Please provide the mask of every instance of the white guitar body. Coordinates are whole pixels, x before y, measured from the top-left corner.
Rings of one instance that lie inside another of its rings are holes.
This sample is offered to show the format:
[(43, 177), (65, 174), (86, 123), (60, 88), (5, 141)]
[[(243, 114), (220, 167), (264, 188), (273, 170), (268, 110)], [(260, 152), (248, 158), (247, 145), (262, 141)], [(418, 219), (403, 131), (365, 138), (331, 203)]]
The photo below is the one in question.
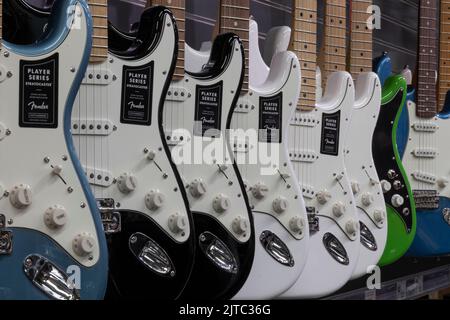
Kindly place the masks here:
[(373, 73), (363, 73), (356, 79), (356, 100), (350, 125), (349, 131), (358, 135), (348, 137), (346, 147), (345, 163), (351, 181), (353, 194), (354, 194), (360, 222), (361, 244), (359, 259), (352, 278), (358, 278), (368, 273), (368, 267), (376, 266), (383, 253), (387, 238), (387, 223), (384, 197), (372, 155), (372, 145), (373, 135), (378, 119), (381, 102), (381, 86), (378, 76)]
[[(246, 282), (234, 299), (271, 299), (290, 288), (300, 275), (306, 262), (309, 234), (305, 204), (290, 161), (287, 144), (289, 131), (289, 122), (294, 113), (299, 94), (301, 76), (298, 59), (292, 52), (278, 53), (272, 61), (269, 76), (263, 85), (252, 87), (253, 80), (259, 76), (256, 71), (268, 68), (261, 58), (258, 42), (258, 24), (250, 19), (250, 92), (240, 98), (233, 116), (232, 129), (254, 131), (254, 136), (247, 142), (244, 137), (237, 135), (238, 142), (231, 140), (231, 144), (236, 146), (235, 152), (236, 160), (248, 190), (248, 195), (253, 214), (256, 241), (254, 263)], [(277, 163), (265, 164), (259, 158), (257, 163), (249, 163), (249, 154), (257, 150), (274, 150)], [(268, 134), (264, 128), (268, 125), (277, 133)], [(243, 149), (236, 145), (247, 144), (248, 148)]]
[[(189, 72), (198, 73), (196, 72), (201, 72), (204, 66), (208, 61), (210, 56), (210, 50), (202, 50), (198, 51), (192, 48), (186, 43), (185, 46), (185, 51), (186, 67)], [(208, 48), (212, 47), (210, 42), (207, 42), (202, 45), (203, 48)]]
[[(92, 188), (97, 199), (114, 199), (114, 207), (108, 209), (138, 212), (146, 216), (155, 222), (176, 242), (183, 243), (189, 238), (190, 233), (187, 208), (180, 191), (180, 187), (169, 161), (169, 156), (165, 151), (158, 123), (160, 100), (173, 58), (169, 53), (174, 52), (175, 36), (174, 28), (166, 15), (165, 27), (160, 45), (156, 46), (153, 52), (138, 60), (124, 60), (111, 54), (105, 62), (98, 64), (90, 64), (74, 105), (72, 117), (72, 133), (79, 158), (83, 165)], [(141, 97), (126, 96), (125, 87), (134, 85), (132, 81), (140, 81), (140, 76), (149, 80), (143, 83), (151, 94), (148, 103)], [(175, 220), (185, 223), (185, 229), (174, 228), (169, 221)], [(149, 102), (151, 104), (147, 114), (140, 113)]]
[(316, 108), (311, 111), (297, 111), (291, 122), (289, 140), (291, 159), (302, 189), (309, 217), (310, 229), (309, 253), (305, 268), (297, 282), (287, 291), (279, 297), (283, 298), (314, 298), (331, 294), (346, 284), (351, 277), (357, 264), (360, 249), (359, 220), (350, 183), (350, 179), (345, 166), (345, 159), (344, 148), (348, 134), (355, 100), (354, 85), (350, 74), (343, 72), (338, 72), (331, 75), (328, 80), (325, 96), (316, 104)]

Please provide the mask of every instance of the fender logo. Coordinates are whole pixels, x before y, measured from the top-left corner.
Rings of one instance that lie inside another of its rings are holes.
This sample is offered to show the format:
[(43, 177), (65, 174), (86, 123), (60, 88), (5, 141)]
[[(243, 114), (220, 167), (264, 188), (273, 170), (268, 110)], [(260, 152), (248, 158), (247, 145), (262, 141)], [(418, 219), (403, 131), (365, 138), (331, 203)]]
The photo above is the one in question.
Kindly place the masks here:
[(206, 117), (202, 117), (201, 120), (203, 124), (215, 124), (215, 119), (211, 118), (212, 119), (207, 119)]
[(144, 109), (144, 106), (140, 101), (139, 104), (136, 104), (132, 101), (131, 100), (128, 104), (131, 110), (132, 109)]
[(36, 110), (48, 110), (49, 108), (48, 104), (47, 106), (43, 101), (41, 105), (37, 105), (34, 101), (32, 101), (28, 103), (28, 107), (29, 106), (31, 111)]

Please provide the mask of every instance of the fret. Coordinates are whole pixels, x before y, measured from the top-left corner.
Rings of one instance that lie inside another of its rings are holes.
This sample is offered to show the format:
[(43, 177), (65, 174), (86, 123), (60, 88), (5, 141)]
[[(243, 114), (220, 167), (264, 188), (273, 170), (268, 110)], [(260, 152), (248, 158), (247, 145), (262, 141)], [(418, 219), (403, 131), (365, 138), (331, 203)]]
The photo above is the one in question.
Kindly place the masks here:
[(101, 63), (105, 61), (108, 57), (108, 0), (88, 0), (88, 2), (93, 20), (93, 40), (91, 53), (89, 61), (93, 64), (96, 63)]
[(351, 15), (350, 46), (349, 70), (355, 79), (361, 72), (368, 72), (372, 71), (373, 49), (373, 32), (368, 28), (367, 24), (372, 14), (371, 12), (367, 12), (369, 7), (373, 4), (372, 0), (367, 1), (359, 0), (352, 0)]
[(438, 110), (442, 111), (447, 97), (447, 93), (450, 89), (450, 60), (449, 56), (450, 52), (450, 1), (441, 1), (440, 12), (440, 19), (441, 23), (440, 28), (440, 55), (439, 66), (438, 105)]
[(302, 70), (301, 92), (299, 101), (297, 106), (299, 110), (309, 111), (315, 108), (316, 100), (316, 79), (317, 57), (317, 1), (305, 0), (294, 0), (294, 9), (292, 13), (292, 31), (290, 45), (290, 50), (296, 54), (301, 64)]

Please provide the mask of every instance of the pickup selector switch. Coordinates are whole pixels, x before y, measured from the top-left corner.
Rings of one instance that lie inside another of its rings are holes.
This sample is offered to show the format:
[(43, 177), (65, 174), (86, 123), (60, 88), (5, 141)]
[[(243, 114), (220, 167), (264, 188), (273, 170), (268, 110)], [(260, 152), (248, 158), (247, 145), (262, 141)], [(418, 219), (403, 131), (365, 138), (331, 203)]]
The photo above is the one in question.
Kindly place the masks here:
[(398, 176), (395, 170), (391, 169), (392, 170), (389, 170), (387, 174), (389, 179), (393, 180), (394, 179)]
[(150, 192), (146, 195), (145, 199), (145, 203), (148, 209), (154, 211), (159, 209), (163, 207), (165, 203), (166, 199), (165, 195), (158, 190), (150, 190)]
[(235, 219), (234, 220), (232, 224), (232, 228), (235, 233), (239, 235), (241, 235), (245, 233), (249, 230), (250, 227), (248, 219), (240, 216)]
[(257, 183), (256, 185), (252, 187), (252, 194), (254, 198), (258, 199), (262, 199), (266, 197), (269, 191), (268, 187), (265, 184), (261, 183)]
[(86, 256), (90, 254), (94, 251), (96, 245), (96, 241), (94, 237), (90, 234), (85, 232), (80, 234), (79, 234), (73, 239), (72, 243), (72, 247), (75, 253), (80, 256)]
[(168, 222), (169, 228), (173, 233), (178, 234), (186, 230), (187, 224), (188, 224), (186, 218), (187, 217), (182, 216), (178, 213), (177, 213), (170, 216)]
[(51, 229), (58, 229), (63, 227), (67, 222), (68, 217), (67, 212), (67, 211), (64, 207), (59, 205), (56, 205), (49, 208), (45, 211), (44, 217), (44, 221), (47, 227)]
[(397, 208), (402, 206), (404, 203), (404, 199), (401, 195), (397, 194), (395, 194), (394, 196), (393, 194), (391, 201), (393, 206)]
[(361, 201), (364, 206), (368, 207), (374, 202), (374, 198), (372, 194), (368, 192), (367, 192), (363, 194), (361, 198)]
[(382, 180), (381, 182), (381, 186), (383, 191), (383, 193), (388, 193), (390, 190), (391, 192), (392, 186), (390, 182), (386, 180)]
[(230, 200), (227, 196), (223, 194), (220, 194), (216, 196), (213, 201), (213, 206), (214, 210), (218, 213), (223, 213), (227, 211), (230, 208), (231, 204)]
[(191, 195), (195, 198), (199, 198), (203, 196), (207, 191), (207, 189), (206, 185), (203, 181), (202, 179), (195, 179), (189, 186), (189, 191)]
[(289, 203), (287, 199), (285, 197), (279, 196), (281, 197), (278, 197), (273, 201), (272, 206), (273, 210), (278, 214), (281, 214), (285, 212), (288, 208)]
[(14, 207), (18, 209), (22, 209), (32, 204), (32, 191), (30, 186), (25, 184), (21, 184), (16, 186), (10, 191), (10, 195), (9, 198), (11, 203)]
[(133, 192), (137, 187), (137, 180), (135, 176), (131, 174), (127, 173), (126, 173), (124, 174), (123, 174), (118, 178), (117, 183), (119, 189), (122, 193), (127, 194)]

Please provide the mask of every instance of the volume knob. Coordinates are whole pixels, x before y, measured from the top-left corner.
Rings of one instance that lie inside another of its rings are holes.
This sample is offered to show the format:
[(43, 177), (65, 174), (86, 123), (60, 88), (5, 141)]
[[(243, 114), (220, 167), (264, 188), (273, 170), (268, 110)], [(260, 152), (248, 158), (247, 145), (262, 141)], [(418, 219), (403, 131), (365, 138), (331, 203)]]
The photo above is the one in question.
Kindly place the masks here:
[(148, 209), (154, 211), (159, 209), (163, 207), (166, 199), (164, 194), (162, 193), (158, 190), (152, 190), (146, 195), (145, 199), (145, 203)]
[(184, 216), (180, 216), (177, 212), (176, 214), (171, 215), (168, 222), (169, 228), (173, 233), (178, 234), (182, 232), (186, 229), (187, 225), (187, 221), (185, 217)]
[(288, 208), (289, 203), (287, 199), (284, 197), (280, 196), (273, 201), (272, 205), (273, 209), (276, 213), (281, 214), (287, 210)]
[(386, 180), (382, 180), (381, 183), (381, 188), (382, 186), (383, 193), (385, 193), (389, 192), (392, 188), (392, 186), (390, 182)]
[(223, 194), (218, 194), (213, 201), (213, 207), (215, 211), (219, 213), (223, 213), (227, 211), (230, 207), (231, 205), (230, 200), (227, 196)]
[(127, 194), (133, 192), (137, 187), (137, 180), (135, 176), (131, 174), (126, 173), (121, 175), (118, 179), (117, 184), (119, 189), (122, 193)]
[(20, 209), (21, 209), (30, 205), (31, 205), (32, 201), (32, 191), (30, 185), (21, 184), (16, 186), (11, 190), (9, 199), (11, 203), (15, 208)]
[(86, 256), (90, 254), (94, 251), (96, 245), (96, 241), (94, 237), (88, 233), (82, 233), (78, 235), (73, 239), (72, 243), (72, 247), (75, 253), (80, 256)]
[(249, 222), (247, 219), (240, 216), (235, 219), (234, 220), (232, 224), (232, 228), (235, 233), (239, 235), (241, 235), (245, 233), (249, 230)]
[(391, 200), (393, 206), (397, 208), (402, 206), (404, 203), (404, 199), (401, 195), (397, 194), (393, 195), (393, 196)]
[(202, 179), (195, 179), (191, 184), (190, 183), (189, 190), (191, 194), (194, 198), (199, 198), (203, 196), (207, 191), (207, 189), (206, 185), (203, 181)]
[(48, 228), (52, 229), (56, 229), (61, 228), (66, 224), (67, 220), (67, 211), (64, 207), (59, 205), (56, 205), (49, 208), (45, 211), (44, 217), (44, 221)]
[(361, 201), (364, 206), (368, 207), (374, 202), (374, 198), (372, 194), (368, 192), (366, 193), (364, 193), (361, 198)]
[(345, 205), (341, 202), (338, 202), (334, 204), (332, 210), (333, 214), (336, 218), (340, 218), (341, 217), (345, 214), (346, 210), (346, 209)]
[(257, 199), (262, 199), (267, 196), (267, 195), (269, 191), (268, 187), (264, 184), (262, 183), (257, 183), (254, 187), (253, 185), (252, 192), (253, 196)]

